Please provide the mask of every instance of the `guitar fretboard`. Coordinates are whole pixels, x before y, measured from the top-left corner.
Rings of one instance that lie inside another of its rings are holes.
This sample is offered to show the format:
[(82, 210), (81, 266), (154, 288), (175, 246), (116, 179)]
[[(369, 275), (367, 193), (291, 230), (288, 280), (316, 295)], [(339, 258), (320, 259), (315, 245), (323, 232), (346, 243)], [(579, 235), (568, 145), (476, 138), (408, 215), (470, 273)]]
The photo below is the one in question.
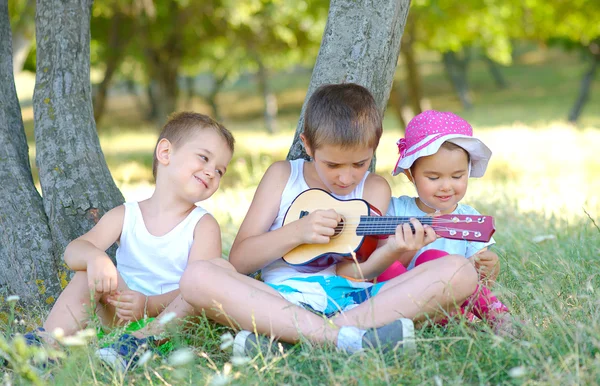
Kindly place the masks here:
[[(383, 217), (373, 216), (361, 216), (359, 225), (357, 227), (356, 234), (360, 236), (377, 235), (391, 235), (395, 233), (396, 228), (399, 224), (410, 223), (410, 218), (415, 218), (424, 225), (434, 225), (434, 217), (416, 217), (394, 216), (387, 216)], [(414, 231), (412, 224), (411, 227)]]

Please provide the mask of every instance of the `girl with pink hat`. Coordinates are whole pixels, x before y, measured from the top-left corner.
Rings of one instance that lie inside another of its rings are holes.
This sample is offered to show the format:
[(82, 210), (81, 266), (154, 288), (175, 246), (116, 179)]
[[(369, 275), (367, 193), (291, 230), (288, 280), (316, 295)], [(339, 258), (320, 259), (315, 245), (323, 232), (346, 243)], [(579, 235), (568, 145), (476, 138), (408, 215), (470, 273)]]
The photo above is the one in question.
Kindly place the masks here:
[[(427, 215), (446, 214), (480, 215), (474, 208), (460, 203), (466, 193), (469, 177), (483, 177), (492, 152), (484, 143), (473, 136), (473, 129), (467, 121), (452, 113), (429, 110), (414, 117), (407, 126), (405, 136), (397, 142), (400, 155), (392, 174), (397, 175), (403, 173), (414, 184), (418, 197), (403, 196), (393, 197), (387, 212), (388, 216), (422, 217)], [(499, 272), (499, 260), (497, 254), (488, 248), (496, 242), (492, 238), (488, 243), (440, 238), (413, 253), (404, 254), (378, 277), (378, 281), (386, 281), (419, 265), (449, 254), (462, 255), (474, 264), (483, 282), (489, 285), (494, 283)], [(495, 297), (488, 288), (480, 285), (477, 292), (463, 304), (462, 310), (473, 314), (489, 322), (498, 333), (513, 332), (508, 308)]]

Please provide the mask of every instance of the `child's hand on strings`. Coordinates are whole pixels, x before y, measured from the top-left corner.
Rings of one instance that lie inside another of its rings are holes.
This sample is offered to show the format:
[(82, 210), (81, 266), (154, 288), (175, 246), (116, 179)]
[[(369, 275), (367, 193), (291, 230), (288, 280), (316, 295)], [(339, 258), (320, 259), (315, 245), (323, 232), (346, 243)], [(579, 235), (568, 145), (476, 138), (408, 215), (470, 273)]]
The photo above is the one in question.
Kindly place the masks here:
[(417, 219), (412, 218), (410, 221), (414, 229), (414, 234), (410, 224), (406, 223), (397, 225), (395, 235), (391, 236), (386, 245), (388, 245), (395, 249), (395, 252), (416, 251), (436, 240), (437, 237), (435, 232), (431, 226), (427, 225), (423, 226)]
[(499, 258), (494, 252), (485, 249), (475, 254), (475, 258), (474, 261), (475, 267), (478, 272), (481, 279), (485, 280), (492, 285), (495, 281), (500, 271), (500, 267)]
[(298, 233), (300, 235), (302, 243), (307, 244), (326, 244), (335, 233), (336, 228), (343, 218), (335, 211), (330, 209), (331, 210), (317, 210), (312, 212), (308, 215), (297, 221)]
[(89, 289), (97, 294), (109, 294), (116, 291), (118, 283), (118, 276), (116, 267), (107, 255), (103, 254), (90, 260), (87, 265), (87, 276)]
[(148, 299), (147, 296), (137, 291), (127, 289), (129, 290), (120, 291), (108, 297), (107, 302), (116, 308), (116, 315), (120, 321), (129, 322), (143, 319), (146, 314), (147, 303)]

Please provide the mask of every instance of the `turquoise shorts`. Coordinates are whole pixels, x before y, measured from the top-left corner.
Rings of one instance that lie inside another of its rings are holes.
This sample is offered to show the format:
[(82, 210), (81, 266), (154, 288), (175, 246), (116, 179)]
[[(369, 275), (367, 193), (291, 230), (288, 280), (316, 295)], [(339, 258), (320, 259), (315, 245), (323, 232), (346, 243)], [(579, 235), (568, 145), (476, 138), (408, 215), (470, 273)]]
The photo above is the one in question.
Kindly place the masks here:
[(384, 283), (373, 284), (369, 282), (355, 282), (339, 276), (312, 276), (300, 278), (291, 278), (277, 284), (266, 283), (280, 293), (284, 298), (293, 303), (324, 316), (330, 317), (340, 312), (349, 310), (361, 304), (378, 293)]

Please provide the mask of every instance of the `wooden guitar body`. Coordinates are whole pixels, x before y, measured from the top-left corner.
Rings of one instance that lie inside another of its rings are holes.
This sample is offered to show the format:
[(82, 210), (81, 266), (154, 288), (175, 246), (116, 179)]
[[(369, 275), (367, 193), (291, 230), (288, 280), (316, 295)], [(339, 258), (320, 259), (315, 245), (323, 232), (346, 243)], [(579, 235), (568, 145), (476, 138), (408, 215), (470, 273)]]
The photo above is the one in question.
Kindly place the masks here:
[(332, 265), (344, 260), (353, 260), (353, 253), (359, 263), (365, 261), (376, 248), (379, 237), (375, 236), (360, 236), (356, 234), (357, 220), (360, 216), (380, 215), (379, 211), (362, 199), (340, 200), (320, 189), (311, 189), (299, 195), (292, 203), (286, 213), (283, 223), (284, 225), (299, 219), (312, 212), (320, 209), (325, 210), (333, 209), (343, 217), (339, 227), (341, 229), (333, 236), (328, 244), (303, 244), (295, 248), (284, 256), (284, 260), (289, 264), (296, 267), (300, 272), (318, 272)]

